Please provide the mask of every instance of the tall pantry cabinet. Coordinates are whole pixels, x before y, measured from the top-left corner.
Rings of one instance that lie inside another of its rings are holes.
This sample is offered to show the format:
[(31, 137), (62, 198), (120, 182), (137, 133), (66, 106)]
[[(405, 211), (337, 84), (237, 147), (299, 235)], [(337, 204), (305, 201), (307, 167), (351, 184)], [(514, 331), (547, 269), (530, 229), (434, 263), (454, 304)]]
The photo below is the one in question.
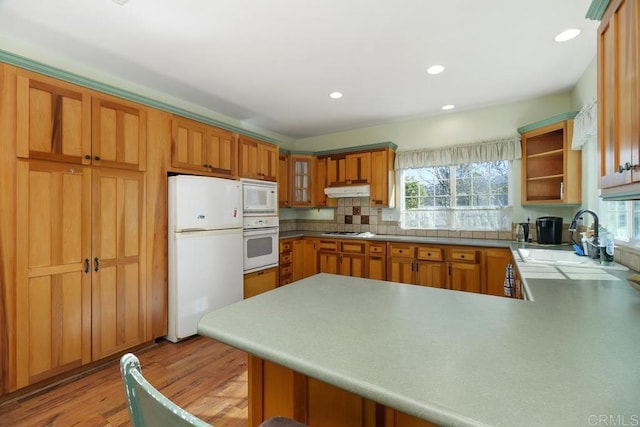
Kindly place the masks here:
[(19, 69), (16, 74), (15, 109), (16, 131), (16, 237), (15, 336), (15, 358), (10, 357), (9, 367), (16, 370), (15, 387), (20, 388), (144, 342), (145, 247), (144, 210), (144, 176), (146, 141), (146, 110), (138, 105)]

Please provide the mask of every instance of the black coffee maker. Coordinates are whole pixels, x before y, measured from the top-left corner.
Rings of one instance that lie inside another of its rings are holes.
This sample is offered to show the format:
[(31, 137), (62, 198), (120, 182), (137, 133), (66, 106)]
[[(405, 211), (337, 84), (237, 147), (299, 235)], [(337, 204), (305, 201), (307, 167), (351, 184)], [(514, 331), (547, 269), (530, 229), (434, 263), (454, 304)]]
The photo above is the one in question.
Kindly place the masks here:
[(562, 227), (563, 221), (561, 217), (549, 217), (541, 217), (536, 219), (536, 226), (537, 242), (540, 244), (562, 244)]

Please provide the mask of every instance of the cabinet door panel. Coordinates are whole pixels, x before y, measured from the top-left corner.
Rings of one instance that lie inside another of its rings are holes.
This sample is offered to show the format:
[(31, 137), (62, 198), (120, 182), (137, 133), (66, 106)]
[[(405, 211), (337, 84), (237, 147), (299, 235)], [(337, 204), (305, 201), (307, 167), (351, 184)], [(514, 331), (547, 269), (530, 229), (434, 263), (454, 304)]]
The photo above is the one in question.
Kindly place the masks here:
[(381, 280), (386, 280), (386, 260), (384, 256), (367, 256), (366, 269), (367, 267), (366, 277), (370, 279)]
[(479, 293), (481, 292), (480, 271), (480, 264), (462, 263), (449, 263), (449, 289), (470, 292)]
[(338, 253), (329, 253), (321, 252), (318, 254), (319, 262), (319, 272), (324, 273), (339, 274), (339, 261), (338, 257), (339, 257)]
[(83, 157), (91, 154), (90, 124), (90, 97), (88, 93), (74, 86), (23, 71), (19, 71), (17, 79), (17, 156), (25, 158), (51, 160), (81, 164), (89, 164), (90, 160)]
[(89, 169), (79, 165), (31, 160), (18, 162), (17, 175), (17, 227), (24, 232), (16, 245), (17, 276), (16, 299), (17, 331), (16, 350), (17, 386), (22, 387), (90, 362), (90, 341), (91, 337), (90, 320), (90, 274), (85, 273), (85, 263), (90, 257), (90, 240), (91, 178)]
[(171, 163), (173, 167), (191, 169), (205, 172), (209, 170), (205, 165), (207, 164), (204, 152), (204, 147), (206, 136), (206, 126), (195, 122), (175, 117), (172, 120), (172, 142)]
[(239, 140), (239, 173), (241, 177), (256, 179), (261, 179), (260, 170), (258, 141), (247, 139), (240, 137)]
[(365, 277), (365, 255), (347, 254), (340, 254), (340, 266), (339, 270), (340, 274), (353, 277)]
[(388, 274), (387, 280), (394, 282), (410, 284), (414, 283), (414, 258), (396, 257), (390, 257), (388, 260), (387, 274)]
[(213, 128), (209, 128), (206, 136), (205, 147), (205, 154), (206, 162), (209, 166), (210, 171), (216, 174), (232, 177), (236, 175), (237, 171), (237, 139), (235, 134), (219, 129)]
[(93, 194), (92, 239), (94, 248), (92, 294), (93, 359), (98, 359), (143, 342), (143, 322), (142, 315), (143, 285), (141, 264), (143, 259), (142, 241), (143, 179), (141, 173), (99, 168), (93, 170)]
[(260, 159), (260, 163), (261, 179), (272, 181), (277, 181), (278, 166), (278, 147), (270, 144), (265, 143), (260, 145), (259, 155)]
[(141, 108), (125, 101), (119, 101), (94, 97), (92, 103), (92, 144), (93, 164), (96, 165), (127, 169), (145, 170), (146, 136), (146, 112)]
[(416, 261), (416, 277), (415, 284), (439, 288), (446, 288), (446, 266), (444, 262)]

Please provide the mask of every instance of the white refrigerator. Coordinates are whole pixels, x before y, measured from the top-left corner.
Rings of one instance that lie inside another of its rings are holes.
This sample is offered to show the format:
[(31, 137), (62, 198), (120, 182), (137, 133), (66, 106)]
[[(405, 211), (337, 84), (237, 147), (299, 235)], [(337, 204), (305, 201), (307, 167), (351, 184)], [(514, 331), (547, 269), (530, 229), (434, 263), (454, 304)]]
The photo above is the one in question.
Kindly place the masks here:
[(169, 341), (176, 342), (196, 334), (198, 321), (206, 313), (243, 299), (243, 264), (242, 215), (242, 190), (240, 181), (198, 176), (177, 175), (169, 177), (168, 192), (168, 333), (166, 337)]

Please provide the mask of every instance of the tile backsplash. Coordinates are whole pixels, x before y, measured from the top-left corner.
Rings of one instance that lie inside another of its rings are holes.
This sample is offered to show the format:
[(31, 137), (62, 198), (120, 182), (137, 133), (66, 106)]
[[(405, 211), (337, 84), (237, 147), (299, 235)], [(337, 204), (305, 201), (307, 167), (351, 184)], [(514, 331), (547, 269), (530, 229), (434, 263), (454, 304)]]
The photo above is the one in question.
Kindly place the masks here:
[[(399, 227), (397, 221), (383, 221), (381, 208), (369, 205), (369, 198), (344, 198), (339, 200), (333, 220), (287, 219), (280, 219), (280, 231), (284, 232), (297, 230), (322, 232), (343, 231), (364, 232), (368, 231), (377, 234), (387, 234), (407, 236), (476, 239), (515, 240), (515, 228), (517, 224), (513, 222), (511, 231), (461, 231), (439, 230), (404, 230)], [(615, 261), (635, 271), (640, 271), (640, 249), (624, 246), (616, 246), (614, 257)], [(563, 242), (567, 243), (571, 241), (571, 234), (568, 230), (568, 224), (563, 224)], [(536, 240), (535, 223), (530, 223), (530, 237), (534, 243)]]

